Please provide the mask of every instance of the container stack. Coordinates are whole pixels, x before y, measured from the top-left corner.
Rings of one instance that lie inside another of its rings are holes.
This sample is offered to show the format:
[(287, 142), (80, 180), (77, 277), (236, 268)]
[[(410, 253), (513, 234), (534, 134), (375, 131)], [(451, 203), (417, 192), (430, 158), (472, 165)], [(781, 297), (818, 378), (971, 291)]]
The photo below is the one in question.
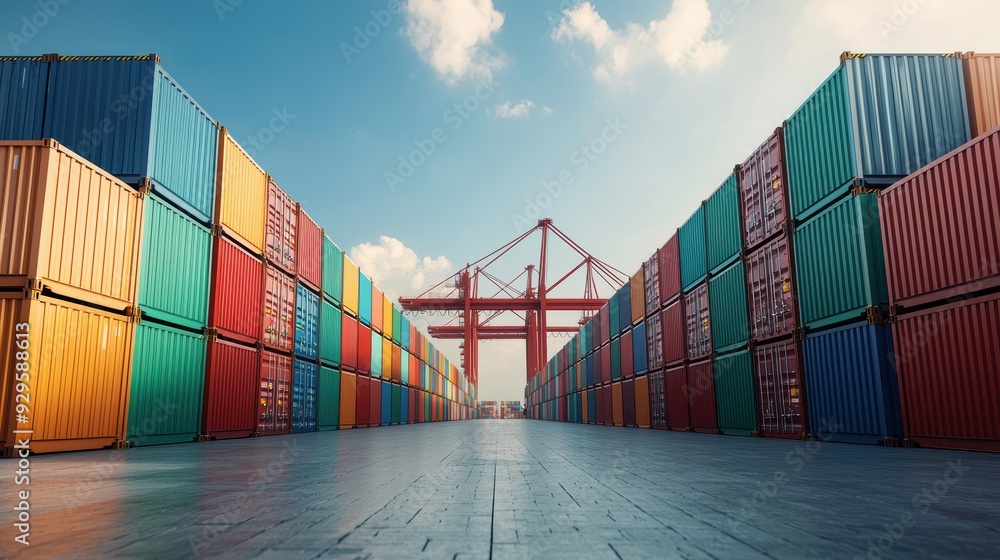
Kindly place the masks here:
[[(679, 402), (670, 400), (681, 392), (686, 379), (686, 327), (684, 317), (684, 301), (681, 295), (681, 278), (679, 233), (675, 233), (654, 256), (658, 265), (660, 310), (653, 312), (659, 316), (661, 358), (658, 369), (653, 369), (652, 359), (650, 366), (651, 424), (654, 428), (668, 429), (672, 426), (688, 426), (688, 405), (685, 397)], [(655, 353), (656, 336), (648, 337), (648, 344), (652, 344)]]
[(299, 203), (297, 210), (296, 268), (295, 341), (291, 403), (291, 428), (293, 432), (308, 432), (317, 430), (317, 397), (319, 373), (319, 329), (321, 306), (324, 232)]

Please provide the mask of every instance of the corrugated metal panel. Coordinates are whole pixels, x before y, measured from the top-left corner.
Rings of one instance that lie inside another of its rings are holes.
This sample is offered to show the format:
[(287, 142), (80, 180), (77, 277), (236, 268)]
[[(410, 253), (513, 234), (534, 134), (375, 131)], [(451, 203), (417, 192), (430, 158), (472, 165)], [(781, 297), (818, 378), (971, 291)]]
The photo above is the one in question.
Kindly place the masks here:
[(610, 394), (612, 418), (612, 424), (616, 426), (624, 426), (622, 383), (620, 382), (614, 382), (610, 387)]
[(621, 338), (611, 339), (609, 352), (610, 380), (615, 381), (621, 380), (622, 372), (622, 363)]
[(217, 330), (220, 336), (250, 344), (261, 340), (262, 332), (263, 273), (263, 261), (223, 237), (214, 237), (213, 244), (211, 291), (209, 305), (208, 326)]
[(262, 337), (264, 345), (268, 348), (283, 352), (293, 352), (295, 340), (295, 307), (296, 285), (295, 281), (267, 263), (264, 267), (264, 299), (262, 309)]
[(383, 334), (391, 339), (393, 330), (393, 319), (394, 321), (393, 306), (391, 300), (383, 294), (382, 311), (382, 320), (381, 318)]
[(320, 298), (303, 284), (298, 283), (295, 304), (295, 352), (298, 357), (313, 361), (317, 360), (319, 356), (319, 328)]
[(257, 431), (264, 435), (289, 433), (291, 428), (290, 421), (290, 405), (292, 378), (292, 357), (267, 351), (263, 351), (261, 359), (257, 414)]
[(144, 314), (159, 320), (193, 329), (203, 328), (207, 323), (208, 303), (210, 279), (212, 236), (210, 231), (186, 215), (161, 201), (155, 195), (146, 197), (144, 226), (143, 230), (137, 303)]
[(358, 328), (358, 372), (362, 374), (370, 374), (372, 362), (372, 332), (370, 328), (363, 326), (359, 321)]
[(136, 327), (127, 431), (127, 438), (133, 446), (194, 441), (200, 433), (206, 363), (206, 338), (201, 334), (145, 321)]
[(292, 417), (292, 431), (297, 433), (317, 431), (317, 378), (319, 374), (319, 366), (313, 362), (296, 359), (294, 363), (294, 377), (293, 381), (291, 413)]
[(401, 344), (402, 330), (402, 315), (401, 310), (394, 306), (392, 306), (393, 319), (392, 324), (393, 324), (392, 333), (392, 340), (397, 344)]
[(371, 326), (373, 330), (381, 334), (384, 333), (384, 303), (386, 300), (382, 291), (372, 283), (371, 289), (372, 293), (371, 298), (371, 304), (372, 308), (371, 313)]
[(368, 427), (371, 415), (371, 392), (372, 380), (369, 375), (359, 374), (355, 377), (357, 386), (355, 397), (355, 413), (353, 427), (364, 428)]
[(322, 280), (323, 294), (324, 298), (336, 304), (340, 304), (343, 296), (344, 274), (344, 256), (341, 250), (337, 246), (329, 237), (324, 235), (323, 248), (323, 269)]
[(635, 395), (634, 395), (636, 415), (636, 423), (639, 428), (650, 428), (649, 378), (644, 376), (635, 379)]
[(387, 426), (391, 423), (392, 409), (392, 385), (386, 381), (381, 381), (381, 388), (380, 425)]
[[(8, 454), (15, 443), (14, 430), (31, 430), (31, 452), (36, 453), (82, 449), (99, 449), (124, 439), (125, 435), (135, 327), (127, 317), (50, 298), (24, 299), (22, 292), (0, 293), (0, 348), (3, 360), (3, 384), (0, 388), (0, 427)], [(16, 383), (28, 380), (16, 380), (14, 364), (20, 341), (27, 341), (27, 364), (30, 375), (29, 422), (15, 422), (13, 407)], [(27, 328), (16, 326), (26, 322)]]
[(379, 427), (382, 415), (382, 403), (383, 383), (378, 379), (373, 378), (370, 383), (370, 392), (368, 427)]
[(345, 314), (342, 314), (341, 363), (342, 367), (351, 371), (356, 371), (358, 366), (358, 332), (359, 328), (357, 320)]
[(738, 261), (709, 279), (709, 302), (712, 344), (717, 352), (724, 353), (743, 347), (747, 344), (749, 336), (749, 325), (746, 292), (746, 279), (745, 268), (742, 261)]
[(890, 327), (886, 325), (872, 325), (861, 323), (806, 336), (802, 344), (806, 384), (808, 388), (808, 412), (812, 434), (825, 440), (876, 444), (887, 438), (899, 438), (902, 434), (898, 386), (894, 368), (890, 361), (893, 351)]
[(621, 290), (617, 291), (609, 297), (607, 305), (608, 331), (609, 329), (608, 338), (610, 339), (620, 335), (620, 304)]
[(390, 406), (391, 410), (390, 419), (390, 423), (394, 425), (400, 424), (401, 418), (401, 400), (402, 396), (401, 387), (395, 384), (390, 385), (391, 395), (391, 401)]
[(405, 386), (400, 387), (400, 408), (399, 415), (400, 413), (399, 423), (404, 424), (410, 423), (412, 422), (410, 414), (410, 405), (411, 399), (410, 394), (411, 390)]
[(794, 236), (794, 249), (799, 311), (802, 322), (809, 330), (851, 321), (864, 316), (868, 307), (885, 307), (888, 303), (884, 258), (876, 197), (870, 193), (846, 198), (798, 228)]
[(647, 364), (649, 370), (656, 370), (660, 369), (665, 365), (664, 356), (664, 345), (661, 312), (650, 316), (645, 322), (646, 336), (646, 346)]
[(975, 53), (969, 52), (964, 55), (963, 66), (968, 107), (970, 118), (971, 137), (975, 138), (987, 132), (1000, 125), (1000, 54)]
[(798, 327), (798, 306), (797, 289), (792, 260), (792, 244), (789, 238), (782, 235), (747, 256), (745, 265), (747, 273), (750, 338), (756, 341), (761, 341), (784, 337), (795, 332)]
[(600, 367), (599, 372), (601, 376), (599, 382), (604, 384), (612, 380), (612, 356), (610, 343), (603, 345), (600, 350)]
[(258, 348), (245, 346), (217, 339), (209, 339), (208, 344), (202, 432), (215, 438), (247, 437), (255, 431), (261, 352)]
[(628, 331), (621, 336), (620, 353), (621, 369), (622, 377), (627, 378), (634, 376), (634, 363), (633, 356), (632, 331)]
[(335, 430), (339, 428), (341, 408), (341, 395), (342, 373), (337, 369), (320, 365), (317, 382), (317, 429), (321, 431)]
[(681, 227), (678, 231), (681, 286), (685, 292), (689, 290), (703, 280), (707, 274), (707, 266), (704, 213), (704, 207), (700, 204), (698, 209)]
[(659, 262), (660, 258), (659, 249), (652, 257), (644, 263), (644, 285), (645, 311), (647, 315), (652, 315), (659, 311), (661, 306), (660, 295), (660, 266)]
[(356, 422), (357, 398), (358, 392), (357, 375), (347, 372), (341, 372), (340, 397), (340, 422), (339, 429), (350, 429), (354, 427)]
[(264, 255), (269, 262), (292, 275), (296, 274), (297, 256), (297, 236), (298, 206), (296, 202), (276, 184), (273, 180), (269, 178), (267, 192), (267, 218), (265, 224), (265, 240)]
[[(618, 333), (624, 333), (632, 324), (631, 286), (629, 281), (619, 289), (618, 296), (619, 311), (618, 324)], [(615, 331), (612, 331), (614, 336)]]
[(690, 401), (685, 390), (687, 383), (687, 366), (682, 365), (678, 367), (667, 369), (663, 374), (663, 387), (666, 417), (666, 426), (672, 430), (683, 431), (689, 430), (691, 426), (690, 415)]
[(664, 359), (664, 365), (672, 365), (686, 358), (687, 340), (687, 327), (684, 312), (684, 299), (679, 299), (664, 309), (661, 313), (661, 321)]
[(409, 348), (411, 333), (411, 325), (409, 319), (402, 315), (402, 311), (400, 316), (401, 322), (401, 327), (400, 346), (404, 348)]
[(675, 232), (659, 251), (660, 291), (660, 298), (661, 304), (665, 305), (670, 303), (680, 295), (681, 291), (680, 268), (680, 253), (678, 236)]
[(633, 368), (636, 375), (643, 375), (648, 369), (648, 362), (646, 332), (646, 322), (641, 322), (633, 328), (632, 335)]
[(895, 352), (894, 358), (899, 380), (905, 435), (909, 441), (927, 447), (1000, 451), (1000, 329), (1000, 293), (989, 296), (935, 308), (900, 317), (892, 326)]
[(315, 291), (320, 291), (322, 287), (323, 255), (324, 232), (318, 225), (304, 210), (300, 203), (298, 209), (296, 229), (297, 230), (296, 257), (297, 274), (300, 280)]
[(725, 267), (737, 258), (742, 248), (742, 223), (740, 217), (740, 193), (738, 176), (735, 170), (704, 203), (705, 241), (708, 271), (713, 272)]
[(712, 333), (710, 319), (710, 313), (708, 287), (707, 281), (694, 288), (690, 293), (686, 293), (684, 297), (684, 309), (686, 340), (686, 357), (691, 360), (697, 360), (712, 354)]
[(1000, 129), (996, 129), (879, 194), (879, 212), (884, 244), (889, 295), (892, 304), (908, 307), (946, 299), (958, 291), (969, 292), (1000, 286)]
[(754, 347), (753, 357), (758, 416), (761, 422), (761, 431), (764, 436), (798, 439), (809, 432), (806, 413), (806, 403), (803, 386), (804, 382), (798, 343), (791, 339)]
[(156, 192), (203, 223), (209, 223), (213, 216), (218, 144), (218, 125), (150, 56), (133, 57), (99, 57), (95, 60), (83, 60), (79, 57), (60, 57), (51, 66), (43, 135), (64, 142), (82, 156), (132, 185), (142, 178), (150, 179)]
[(701, 433), (718, 433), (718, 424), (716, 407), (715, 384), (713, 374), (713, 368), (711, 360), (706, 360), (701, 362), (689, 364), (687, 368), (687, 381), (686, 394), (690, 404), (689, 412), (692, 430)]
[(630, 323), (637, 323), (645, 317), (645, 302), (644, 279), (644, 274), (643, 267), (640, 267), (638, 271), (630, 278), (630, 295), (631, 317)]
[(264, 236), (267, 202), (267, 175), (263, 170), (228, 133), (224, 127), (219, 132), (218, 164), (214, 223), (221, 226), (225, 233), (259, 256), (263, 254)]
[(42, 138), (45, 101), (45, 96), (48, 86), (50, 67), (50, 62), (43, 61), (41, 56), (27, 56), (23, 57), (1, 56), (0, 61), (0, 138), (15, 140), (32, 140)]
[(373, 287), (370, 278), (362, 272), (359, 273), (358, 298), (358, 317), (362, 324), (371, 327), (372, 307), (372, 301), (373, 297), (372, 290)]
[(635, 387), (634, 383), (634, 379), (629, 379), (622, 382), (621, 386), (622, 390), (623, 425), (629, 427), (636, 427)]
[(743, 235), (747, 249), (752, 249), (778, 235), (787, 234), (790, 230), (791, 210), (789, 206), (785, 166), (783, 128), (778, 128), (743, 164), (740, 169), (740, 196), (744, 220)]
[(384, 340), (380, 334), (370, 330), (370, 372), (373, 377), (378, 378), (382, 377), (384, 371), (388, 371), (391, 366), (391, 354), (388, 362), (383, 365), (384, 350), (383, 345)]
[(359, 294), (359, 284), (360, 272), (357, 266), (349, 258), (345, 253), (343, 256), (343, 298), (342, 302), (344, 311), (356, 317), (358, 316)]
[(755, 382), (751, 358), (748, 349), (734, 353), (715, 357), (713, 363), (714, 386), (719, 429), (723, 434), (732, 435), (751, 436), (759, 430), (757, 414), (757, 402), (754, 388)]
[(28, 279), (42, 280), (47, 291), (115, 309), (123, 310), (135, 304), (139, 269), (139, 250), (143, 232), (144, 202), (142, 195), (55, 142), (47, 141), (0, 142), (0, 183), (3, 195), (0, 199), (0, 246), (4, 247), (0, 260), (0, 275), (7, 276), (2, 283), (18, 282), (23, 290)]
[(383, 339), (383, 362), (388, 358), (390, 365), (389, 369), (383, 376), (383, 378), (388, 377), (397, 383), (401, 382), (402, 365), (401, 362), (403, 355), (401, 348), (392, 344), (388, 339)]

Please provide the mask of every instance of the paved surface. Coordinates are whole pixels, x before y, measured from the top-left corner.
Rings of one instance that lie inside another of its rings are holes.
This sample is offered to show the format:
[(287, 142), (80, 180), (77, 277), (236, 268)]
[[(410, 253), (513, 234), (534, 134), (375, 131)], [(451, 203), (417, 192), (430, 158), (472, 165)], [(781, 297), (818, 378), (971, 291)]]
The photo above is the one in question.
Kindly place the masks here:
[(808, 443), (514, 420), (483, 420), (132, 449), (32, 457), (30, 469), (30, 547), (14, 543), (13, 515), (15, 462), (0, 461), (3, 506), (1, 558), (428, 558), (1000, 558), (1000, 456), (976, 453), (878, 448), (819, 442)]

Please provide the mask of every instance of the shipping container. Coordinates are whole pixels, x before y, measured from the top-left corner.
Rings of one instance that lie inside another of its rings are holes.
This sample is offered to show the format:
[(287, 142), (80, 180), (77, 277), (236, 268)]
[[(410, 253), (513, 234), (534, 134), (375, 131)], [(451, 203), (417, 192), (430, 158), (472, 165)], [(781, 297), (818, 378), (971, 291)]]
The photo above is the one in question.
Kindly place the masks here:
[(802, 349), (806, 384), (809, 389), (807, 397), (810, 430), (815, 439), (827, 441), (894, 445), (903, 435), (898, 386), (894, 365), (890, 361), (893, 354), (890, 325), (872, 325), (861, 323), (812, 334), (803, 338)]
[(799, 326), (797, 289), (792, 256), (792, 242), (787, 236), (780, 236), (747, 255), (745, 264), (747, 276), (750, 338), (758, 342), (785, 337), (795, 332)]
[(698, 209), (681, 227), (678, 231), (678, 239), (681, 285), (685, 293), (705, 279), (708, 271), (707, 264), (704, 212), (704, 205), (699, 205)]
[(127, 438), (131, 446), (151, 445), (195, 441), (201, 432), (202, 411), (206, 364), (206, 339), (203, 334), (148, 321), (144, 321), (136, 326), (127, 429)]
[(968, 52), (963, 55), (963, 66), (971, 132), (970, 137), (975, 138), (982, 135), (1000, 125), (1000, 54), (992, 54)]
[(140, 245), (143, 233), (144, 196), (53, 140), (0, 142), (0, 183), (3, 195), (0, 199), (0, 244), (4, 249), (0, 262), (0, 287), (20, 289), (31, 288), (121, 311), (135, 305), (139, 272)]
[(399, 346), (395, 346), (388, 339), (383, 339), (383, 360), (389, 359), (390, 363), (390, 367), (387, 373), (390, 379), (397, 383), (402, 383), (403, 363), (405, 352)]
[(257, 431), (262, 435), (269, 435), (286, 434), (290, 432), (290, 406), (293, 371), (291, 357), (264, 350), (261, 361), (257, 414)]
[[(25, 430), (30, 436), (31, 453), (42, 453), (83, 449), (97, 449), (120, 444), (125, 438), (132, 367), (135, 326), (128, 317), (68, 302), (22, 292), (0, 292), (0, 353), (3, 359), (2, 380), (0, 387), (0, 423), (5, 456), (11, 456), (18, 438), (24, 439), (14, 430)], [(15, 403), (26, 402), (15, 396), (16, 386), (27, 382), (30, 388), (29, 421), (15, 423)], [(26, 362), (30, 377), (15, 371), (16, 354), (24, 351), (28, 354)]]
[(402, 386), (400, 389), (400, 416), (399, 423), (403, 424), (412, 423), (410, 409), (410, 405), (411, 399), (410, 395), (411, 391), (410, 387)]
[(323, 255), (324, 233), (317, 223), (307, 214), (301, 204), (298, 204), (296, 230), (297, 228), (296, 255), (296, 273), (299, 280), (318, 293), (322, 288)]
[(623, 425), (627, 427), (636, 427), (635, 388), (634, 379), (628, 379), (623, 381), (621, 385), (622, 391)]
[(296, 313), (295, 318), (295, 355), (310, 361), (316, 361), (319, 357), (319, 327), (320, 299), (318, 294), (314, 293), (302, 283), (298, 283), (295, 304)]
[(200, 329), (206, 327), (207, 321), (210, 281), (212, 238), (210, 230), (163, 202), (155, 195), (145, 197), (145, 215), (143, 228), (137, 303), (143, 314), (151, 318), (191, 329)]
[(337, 369), (321, 365), (319, 369), (317, 384), (317, 430), (322, 431), (335, 430), (339, 428), (341, 411), (341, 397), (342, 373)]
[(44, 56), (2, 56), (0, 60), (0, 123), (0, 138), (15, 140), (33, 140), (41, 138), (44, 124), (45, 95), (47, 90), (51, 63)]
[(598, 394), (596, 389), (587, 390), (587, 402), (586, 406), (587, 414), (587, 423), (592, 424), (598, 424), (597, 415), (597, 398)]
[(367, 428), (370, 422), (372, 413), (372, 383), (379, 384), (379, 380), (373, 380), (368, 374), (357, 374), (356, 379), (357, 386), (356, 393), (356, 414), (354, 420), (354, 427), (359, 428)]
[[(383, 292), (373, 283), (371, 287), (372, 294), (371, 297), (371, 326), (373, 330), (381, 335), (385, 333), (384, 324), (384, 306), (385, 298)], [(391, 335), (391, 326), (389, 331)]]
[(791, 340), (784, 340), (754, 347), (753, 356), (758, 415), (761, 425), (761, 433), (767, 437), (776, 437), (802, 439), (808, 432), (802, 369), (798, 342)]
[(420, 400), (421, 399), (419, 390), (415, 388), (410, 388), (409, 395), (409, 423), (414, 424), (422, 421), (421, 418), (421, 414), (422, 408)]
[(730, 354), (715, 356), (712, 367), (719, 432), (728, 435), (753, 436), (759, 432), (757, 413), (757, 402), (755, 392), (755, 381), (751, 357), (749, 350), (741, 350)]
[(887, 319), (888, 295), (877, 198), (872, 194), (861, 194), (846, 198), (797, 228), (794, 237), (794, 249), (799, 311), (802, 323), (808, 329), (816, 329), (852, 321), (868, 316), (875, 322)]
[(743, 245), (738, 167), (704, 203), (704, 221), (706, 254), (708, 271), (712, 274), (729, 266), (738, 258)]
[(690, 410), (691, 405), (687, 383), (687, 365), (681, 365), (676, 367), (666, 369), (663, 373), (663, 395), (666, 420), (666, 426), (672, 430), (681, 431), (691, 431)]
[(644, 375), (648, 369), (647, 343), (646, 330), (646, 322), (641, 322), (634, 327), (631, 333), (633, 371), (636, 376)]
[(843, 53), (840, 66), (784, 124), (784, 136), (789, 191), (794, 220), (802, 222), (845, 195), (856, 182), (866, 185), (887, 185), (917, 170), (970, 139), (962, 62), (953, 55), (874, 55)]
[(686, 357), (690, 360), (697, 360), (712, 354), (712, 335), (710, 321), (708, 282), (703, 282), (684, 295), (684, 307), (686, 342)]
[(710, 358), (696, 363), (692, 363), (687, 366), (687, 385), (686, 390), (689, 407), (689, 414), (692, 430), (701, 433), (719, 433), (718, 426), (713, 365)]
[(382, 331), (386, 338), (392, 338), (394, 325), (393, 324), (394, 316), (393, 305), (390, 299), (382, 293), (383, 300), (382, 303)]
[(336, 367), (341, 364), (341, 349), (343, 332), (342, 325), (343, 318), (340, 310), (328, 301), (322, 300), (320, 307), (319, 340), (319, 356), (322, 363)]
[(613, 366), (613, 361), (612, 342), (601, 346), (601, 382), (604, 383), (610, 382), (614, 378), (613, 373), (615, 366)]
[(345, 314), (342, 314), (341, 362), (343, 369), (356, 372), (358, 367), (358, 348), (359, 326), (357, 320)]
[(637, 323), (645, 317), (645, 308), (644, 271), (642, 267), (630, 278), (630, 287), (631, 323)]
[(340, 374), (340, 403), (339, 430), (355, 428), (357, 411), (358, 393), (360, 389), (357, 376), (353, 373), (342, 371)]
[(362, 272), (359, 272), (358, 295), (358, 317), (361, 323), (366, 326), (371, 327), (372, 307), (372, 283), (369, 277)]
[(319, 367), (317, 363), (296, 358), (294, 362), (294, 375), (292, 393), (291, 430), (296, 433), (313, 432), (317, 430), (317, 379), (319, 375)]
[(656, 370), (660, 369), (665, 365), (664, 344), (662, 325), (661, 313), (657, 313), (647, 318), (645, 323), (646, 337), (647, 366), (648, 370)]
[(621, 336), (620, 343), (620, 354), (621, 374), (623, 378), (630, 378), (634, 376), (634, 365), (632, 335), (632, 331), (628, 331)]
[(280, 352), (292, 352), (294, 348), (295, 330), (295, 307), (296, 285), (294, 280), (267, 262), (264, 267), (264, 299), (262, 309), (262, 336), (265, 347)]
[(296, 274), (297, 258), (297, 234), (298, 206), (296, 202), (275, 183), (269, 175), (267, 190), (267, 217), (265, 225), (265, 240), (264, 255), (268, 262), (292, 275)]
[(685, 359), (687, 348), (687, 327), (684, 312), (684, 299), (679, 299), (673, 303), (667, 306), (661, 313), (662, 341), (663, 345), (664, 365), (669, 366), (677, 364)]
[(612, 383), (608, 392), (610, 400), (610, 406), (612, 414), (611, 423), (615, 426), (620, 427), (624, 425), (622, 384), (620, 381)]
[(958, 449), (1000, 451), (1000, 311), (1000, 294), (993, 294), (899, 316), (892, 326), (895, 364), (899, 382), (905, 438), (910, 445)]
[(381, 398), (380, 409), (380, 424), (376, 425), (386, 426), (390, 425), (392, 412), (392, 387), (389, 382), (384, 380), (380, 382), (381, 388), (380, 394)]
[(709, 305), (711, 324), (711, 342), (716, 352), (722, 353), (740, 349), (747, 345), (749, 337), (749, 327), (747, 297), (747, 281), (743, 261), (737, 261), (710, 278), (709, 285)]
[(739, 175), (740, 189), (740, 203), (743, 215), (743, 236), (746, 249), (751, 250), (778, 236), (791, 234), (791, 211), (789, 206), (784, 153), (784, 133), (782, 128), (778, 128), (741, 166)]
[(322, 280), (323, 294), (324, 298), (339, 305), (342, 301), (344, 280), (344, 255), (339, 248), (328, 236), (324, 235), (323, 240), (323, 265)]
[(248, 437), (256, 431), (257, 413), (261, 358), (260, 347), (243, 345), (216, 338), (209, 337), (207, 347), (202, 433), (214, 439)]
[(395, 344), (401, 344), (402, 340), (402, 311), (393, 305), (392, 310), (393, 315), (392, 322), (392, 339)]
[(391, 368), (391, 360), (383, 366), (383, 337), (378, 333), (373, 331), (367, 330), (370, 338), (370, 372), (372, 377), (379, 378), (383, 377), (383, 372)]
[(350, 314), (355, 317), (358, 317), (359, 295), (359, 286), (360, 272), (358, 268), (344, 252), (342, 270), (343, 274), (342, 291), (342, 307), (345, 312)]
[(944, 300), (956, 295), (1000, 287), (1000, 127), (989, 134), (976, 139), (882, 192), (878, 201), (890, 302), (896, 306), (908, 308)]
[[(627, 283), (620, 288), (617, 293), (618, 311), (617, 330), (612, 329), (612, 337), (619, 335), (631, 327), (632, 322), (631, 315), (631, 294), (630, 283)], [(614, 318), (611, 323), (614, 325)]]
[(357, 352), (358, 364), (358, 372), (362, 374), (370, 374), (372, 362), (372, 331), (367, 327), (358, 323), (358, 348)]
[(645, 376), (635, 378), (634, 393), (634, 398), (636, 414), (636, 425), (640, 428), (650, 428), (650, 407), (649, 378)]
[(657, 313), (661, 307), (660, 294), (660, 250), (657, 250), (650, 259), (646, 260), (643, 266), (644, 272), (644, 285), (645, 311), (646, 315), (651, 316)]
[(252, 345), (262, 340), (262, 311), (264, 274), (262, 261), (224, 236), (215, 236), (213, 240), (211, 287), (209, 302), (208, 326), (221, 337)]
[(267, 175), (264, 171), (229, 134), (226, 128), (222, 128), (219, 133), (218, 158), (216, 178), (216, 194), (214, 204), (214, 224), (227, 236), (258, 257), (263, 255), (265, 222), (267, 210)]
[(675, 233), (658, 252), (659, 258), (660, 288), (660, 300), (662, 305), (668, 305), (681, 295), (681, 279), (680, 250), (677, 232)]

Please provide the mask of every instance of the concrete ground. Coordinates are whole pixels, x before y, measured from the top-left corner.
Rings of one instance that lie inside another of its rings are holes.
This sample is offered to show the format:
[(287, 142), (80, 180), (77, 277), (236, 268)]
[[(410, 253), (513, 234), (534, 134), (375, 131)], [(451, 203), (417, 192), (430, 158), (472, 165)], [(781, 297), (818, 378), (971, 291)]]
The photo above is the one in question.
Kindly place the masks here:
[[(1, 460), (3, 505), (1, 558), (529, 558), (825, 558), (1000, 558), (1000, 455), (921, 449), (891, 449), (843, 444), (771, 440), (517, 420), (481, 420), (32, 457), (29, 487), (14, 486), (15, 461)], [(13, 523), (17, 491), (30, 488), (30, 547), (15, 543)]]

